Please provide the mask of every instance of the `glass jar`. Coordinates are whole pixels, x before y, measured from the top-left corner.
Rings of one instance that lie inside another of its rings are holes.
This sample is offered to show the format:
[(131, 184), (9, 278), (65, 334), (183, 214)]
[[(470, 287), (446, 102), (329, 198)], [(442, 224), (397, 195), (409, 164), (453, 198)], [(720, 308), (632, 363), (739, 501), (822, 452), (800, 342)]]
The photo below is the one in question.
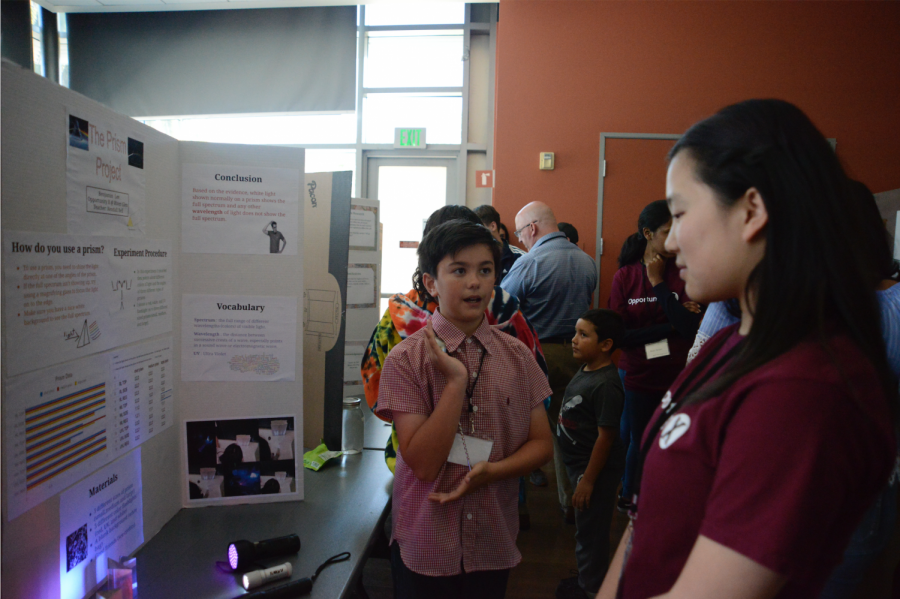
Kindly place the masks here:
[(346, 454), (354, 454), (359, 453), (363, 450), (364, 430), (364, 416), (361, 407), (361, 400), (357, 397), (346, 397), (343, 401), (342, 436), (342, 451)]

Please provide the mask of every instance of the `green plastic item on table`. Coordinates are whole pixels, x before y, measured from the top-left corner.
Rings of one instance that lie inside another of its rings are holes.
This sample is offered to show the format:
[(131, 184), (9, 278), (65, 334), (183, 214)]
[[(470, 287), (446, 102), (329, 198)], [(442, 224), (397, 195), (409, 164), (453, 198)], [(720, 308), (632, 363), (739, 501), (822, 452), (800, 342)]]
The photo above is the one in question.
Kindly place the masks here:
[(324, 443), (322, 443), (317, 447), (304, 453), (303, 462), (304, 467), (317, 472), (329, 459), (343, 455), (343, 451), (329, 451)]

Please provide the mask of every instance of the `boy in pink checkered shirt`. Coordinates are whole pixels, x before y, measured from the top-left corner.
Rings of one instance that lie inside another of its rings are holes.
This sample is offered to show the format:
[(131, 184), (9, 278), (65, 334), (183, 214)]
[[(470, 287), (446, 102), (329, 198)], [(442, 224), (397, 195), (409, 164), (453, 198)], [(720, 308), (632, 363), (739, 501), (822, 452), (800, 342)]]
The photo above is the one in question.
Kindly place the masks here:
[(552, 440), (542, 400), (551, 394), (547, 380), (527, 346), (490, 326), (483, 317), (493, 289), (500, 250), (488, 229), (459, 219), (437, 226), (425, 236), (418, 250), (421, 277), (416, 290), (437, 300), (439, 307), (426, 328), (407, 338), (387, 356), (381, 377), (377, 413), (394, 420), (399, 440), (393, 495), (392, 571), (397, 598), (503, 598), (510, 569), (522, 559), (515, 545), (518, 529), (517, 480), (552, 458)]

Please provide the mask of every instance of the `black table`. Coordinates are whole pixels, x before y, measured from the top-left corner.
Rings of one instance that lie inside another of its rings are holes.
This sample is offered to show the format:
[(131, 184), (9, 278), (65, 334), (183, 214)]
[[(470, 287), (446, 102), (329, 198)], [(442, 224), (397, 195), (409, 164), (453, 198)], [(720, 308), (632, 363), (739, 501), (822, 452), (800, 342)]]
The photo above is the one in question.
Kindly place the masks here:
[[(317, 473), (303, 468), (305, 497), (303, 501), (255, 505), (223, 506), (182, 509), (136, 554), (139, 595), (143, 599), (229, 599), (246, 593), (240, 585), (239, 575), (222, 572), (216, 566), (217, 561), (226, 561), (228, 543), (242, 539), (257, 541), (293, 533), (300, 535), (302, 545), (299, 554), (264, 562), (266, 568), (289, 560), (294, 568), (291, 580), (311, 576), (317, 567), (328, 558), (344, 551), (351, 551), (351, 560), (329, 566), (321, 573), (309, 598), (333, 599), (348, 596), (359, 580), (365, 560), (377, 539), (387, 513), (392, 490), (393, 476), (385, 465), (383, 451), (365, 450), (359, 454), (333, 459)], [(390, 429), (368, 421), (367, 426), (367, 447), (383, 447)], [(288, 582), (283, 580), (262, 588)]]
[(391, 425), (379, 419), (370, 413), (366, 418), (363, 449), (384, 452), (386, 445), (391, 433)]

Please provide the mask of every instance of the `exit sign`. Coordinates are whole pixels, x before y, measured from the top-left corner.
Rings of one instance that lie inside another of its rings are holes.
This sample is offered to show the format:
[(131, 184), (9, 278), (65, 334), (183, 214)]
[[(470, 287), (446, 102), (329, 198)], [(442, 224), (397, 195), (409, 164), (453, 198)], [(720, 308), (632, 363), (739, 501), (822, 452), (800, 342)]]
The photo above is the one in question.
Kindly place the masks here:
[(426, 148), (426, 128), (395, 128), (394, 148)]

